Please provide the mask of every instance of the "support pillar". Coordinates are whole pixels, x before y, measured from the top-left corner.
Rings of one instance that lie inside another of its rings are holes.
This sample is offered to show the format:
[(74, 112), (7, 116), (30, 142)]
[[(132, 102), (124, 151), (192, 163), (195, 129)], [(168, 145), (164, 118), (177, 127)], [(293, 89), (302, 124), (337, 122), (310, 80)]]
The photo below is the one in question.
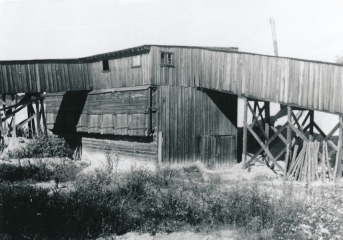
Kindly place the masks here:
[(47, 126), (46, 122), (45, 107), (45, 98), (44, 98), (40, 100), (41, 110), (41, 114), (43, 126), (43, 131), (46, 136), (47, 134)]
[(309, 110), (310, 125), (309, 126), (309, 141), (312, 142), (313, 142), (313, 138), (314, 122), (314, 112), (313, 110)]
[[(264, 109), (265, 115), (265, 134), (267, 138), (266, 137), (265, 142), (266, 144), (269, 140), (270, 121), (270, 103), (268, 102), (264, 102), (264, 107), (265, 111)], [(268, 161), (270, 160), (267, 156), (266, 159), (266, 161), (270, 162)], [(268, 151), (269, 149), (269, 144), (267, 147)]]
[[(16, 138), (16, 114), (14, 114), (12, 118), (12, 137), (15, 138)], [(15, 105), (17, 104), (17, 96), (15, 93), (12, 97), (12, 104)], [(17, 109), (14, 107), (12, 107), (12, 113)]]
[(244, 169), (246, 168), (245, 164), (246, 165), (247, 145), (247, 108), (248, 100), (245, 96), (245, 98), (243, 98), (244, 102), (243, 123), (243, 141), (242, 158), (242, 168)]
[[(7, 121), (6, 119), (3, 123), (3, 131), (2, 135), (6, 134), (4, 133), (7, 132)], [(4, 93), (2, 96), (2, 107), (5, 108), (6, 106), (6, 96)], [(4, 109), (4, 116), (6, 116), (6, 112)]]
[(338, 146), (338, 150), (337, 154), (339, 154), (338, 156), (337, 167), (336, 178), (335, 180), (336, 182), (340, 181), (340, 180), (342, 176), (342, 167), (343, 145), (343, 116), (339, 116), (339, 125), (340, 123), (339, 130), (339, 135)]
[[(3, 135), (3, 129), (2, 116), (2, 112), (0, 109), (0, 139)], [(3, 106), (3, 99), (1, 94), (0, 103), (0, 108), (4, 107)]]
[(37, 134), (41, 134), (41, 123), (40, 116), (39, 105), (40, 105), (39, 101), (36, 101), (35, 105), (36, 111), (36, 122), (37, 130), (36, 128)]
[(288, 166), (289, 162), (289, 158), (291, 157), (292, 139), (292, 130), (290, 125), (292, 124), (291, 119), (292, 121), (292, 108), (291, 106), (287, 106), (287, 141), (287, 148), (285, 161), (284, 176), (286, 179), (287, 175)]
[(162, 149), (163, 143), (163, 134), (162, 132), (158, 132), (158, 137), (157, 135), (158, 143), (158, 164), (161, 165), (162, 163), (162, 151), (163, 147)]

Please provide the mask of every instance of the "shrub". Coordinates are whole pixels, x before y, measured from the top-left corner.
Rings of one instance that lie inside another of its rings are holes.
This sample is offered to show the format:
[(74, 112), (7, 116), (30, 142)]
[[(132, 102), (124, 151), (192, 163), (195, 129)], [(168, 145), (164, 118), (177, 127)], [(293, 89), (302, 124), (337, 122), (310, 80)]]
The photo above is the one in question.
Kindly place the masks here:
[(67, 157), (71, 155), (71, 151), (69, 146), (64, 139), (56, 136), (51, 135), (47, 135), (41, 134), (31, 141), (24, 147), (19, 148), (12, 151), (8, 151), (8, 156), (11, 158), (35, 158), (56, 157)]
[(18, 166), (10, 164), (0, 164), (0, 180), (13, 182), (20, 181), (30, 180), (34, 182), (39, 182), (53, 180), (57, 177), (61, 182), (73, 180), (75, 179), (77, 174), (81, 171), (82, 168), (77, 166), (73, 164), (51, 164), (39, 163), (35, 165)]
[(340, 207), (343, 203), (341, 193), (328, 196), (309, 193), (305, 199), (292, 198), (294, 191), (292, 186), (285, 186), (281, 189), (283, 194), (275, 196), (271, 190), (265, 190), (256, 184), (247, 185), (241, 182), (227, 189), (222, 189), (219, 178), (215, 181), (191, 181), (188, 175), (198, 171), (194, 167), (177, 169), (166, 168), (153, 172), (143, 169), (137, 169), (125, 174), (110, 174), (106, 172), (96, 172), (91, 175), (82, 175), (77, 177), (74, 190), (68, 193), (56, 191), (50, 192), (29, 186), (24, 182), (16, 183), (11, 185), (5, 182), (0, 183), (0, 205), (2, 213), (2, 232), (20, 238), (22, 234), (33, 239), (56, 238), (75, 238), (79, 239), (100, 237), (115, 234), (119, 235), (132, 231), (147, 232), (153, 235), (157, 232), (171, 232), (186, 228), (195, 230), (204, 229), (212, 230), (229, 225), (233, 225), (242, 230), (247, 235), (246, 239), (253, 235), (255, 239), (325, 239), (329, 238), (336, 239), (343, 234), (341, 225), (343, 212)]
[(0, 180), (9, 181), (11, 182), (28, 180), (39, 181), (45, 181), (50, 180), (50, 178), (53, 174), (54, 173), (50, 170), (44, 167), (40, 167), (32, 165), (21, 167), (23, 166), (18, 166), (7, 164), (1, 164), (0, 167)]

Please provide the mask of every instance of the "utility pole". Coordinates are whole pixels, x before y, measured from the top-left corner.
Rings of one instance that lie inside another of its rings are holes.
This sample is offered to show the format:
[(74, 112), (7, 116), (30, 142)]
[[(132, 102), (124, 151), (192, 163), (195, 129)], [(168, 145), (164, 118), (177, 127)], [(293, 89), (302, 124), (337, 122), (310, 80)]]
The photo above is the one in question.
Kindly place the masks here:
[(277, 41), (276, 36), (275, 25), (274, 20), (273, 18), (270, 18), (270, 22), (272, 31), (273, 43), (275, 56), (279, 56), (278, 55)]

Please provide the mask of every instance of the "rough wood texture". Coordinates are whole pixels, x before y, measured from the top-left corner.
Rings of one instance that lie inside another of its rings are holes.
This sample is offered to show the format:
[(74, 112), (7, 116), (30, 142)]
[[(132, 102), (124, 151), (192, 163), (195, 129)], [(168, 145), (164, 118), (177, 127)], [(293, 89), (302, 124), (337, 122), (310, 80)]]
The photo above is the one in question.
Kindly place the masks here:
[[(0, 93), (41, 92), (53, 92), (102, 89), (117, 87), (125, 87), (152, 84), (167, 86), (200, 87), (217, 90), (277, 103), (290, 104), (295, 106), (334, 113), (343, 113), (343, 105), (340, 100), (340, 93), (343, 89), (343, 67), (335, 64), (246, 53), (236, 52), (231, 49), (172, 46), (147, 46), (143, 52), (136, 49), (120, 53), (103, 54), (96, 57), (70, 60), (11, 61), (0, 61)], [(169, 66), (161, 67), (161, 51), (172, 53), (173, 62)], [(141, 56), (141, 66), (137, 68), (132, 68), (134, 56)], [(110, 71), (102, 71), (102, 59), (108, 59)]]
[(152, 102), (150, 100), (152, 92), (149, 86), (143, 88), (139, 87), (137, 91), (133, 89), (125, 91), (119, 89), (104, 91), (86, 92), (72, 92), (52, 94), (48, 94), (46, 99), (47, 113), (47, 123), (50, 129), (54, 131), (84, 132), (105, 134), (139, 136), (149, 136), (151, 132), (155, 130), (156, 121), (152, 122), (155, 114), (150, 111)]
[(82, 137), (82, 145), (83, 149), (93, 151), (99, 151), (99, 150), (103, 152), (110, 151), (116, 152), (121, 154), (125, 154), (133, 156), (139, 156), (144, 157), (151, 158), (155, 159), (157, 154), (157, 144), (153, 142), (151, 143), (144, 143), (124, 141), (119, 141), (103, 139), (99, 139), (88, 137)]
[[(253, 98), (277, 103), (288, 104), (295, 106), (336, 113), (343, 113), (343, 106), (339, 97), (339, 92), (343, 91), (343, 67), (336, 64), (260, 55), (247, 53), (221, 52), (198, 48), (184, 48), (153, 46), (150, 51), (151, 59), (152, 72), (151, 72), (152, 84), (208, 88)], [(160, 51), (173, 52), (174, 68), (162, 68), (158, 66), (160, 55)]]
[(229, 164), (236, 160), (237, 116), (236, 117), (237, 107), (237, 97), (232, 95), (213, 91), (201, 91), (200, 89), (185, 87), (180, 87), (162, 86), (157, 89), (157, 98), (158, 110), (157, 114), (158, 124), (158, 129), (163, 132), (163, 153), (162, 162), (176, 163), (193, 162), (198, 159), (206, 163), (211, 159), (212, 153), (218, 156), (216, 164)]

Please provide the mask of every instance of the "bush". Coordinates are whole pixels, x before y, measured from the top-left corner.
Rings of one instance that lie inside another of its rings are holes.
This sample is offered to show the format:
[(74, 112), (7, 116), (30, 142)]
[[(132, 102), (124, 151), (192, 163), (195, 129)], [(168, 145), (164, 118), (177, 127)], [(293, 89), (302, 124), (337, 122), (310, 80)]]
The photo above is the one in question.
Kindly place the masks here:
[[(131, 173), (119, 174), (111, 174), (98, 171), (91, 175), (81, 175), (77, 177), (74, 189), (68, 193), (64, 191), (50, 191), (32, 187), (24, 182), (18, 182), (12, 185), (7, 182), (0, 182), (0, 232), (19, 238), (27, 237), (32, 239), (57, 238), (74, 238), (78, 239), (104, 237), (115, 233), (119, 235), (132, 231), (147, 232), (153, 235), (158, 232), (172, 232), (184, 229), (196, 231), (200, 229), (214, 230), (224, 226), (232, 225), (242, 230), (246, 236), (241, 239), (255, 239), (338, 239), (343, 233), (341, 225), (343, 218), (342, 204), (343, 200), (341, 192), (315, 194), (308, 192), (305, 199), (293, 198), (294, 190), (292, 185), (286, 185), (281, 189), (282, 195), (275, 195), (269, 190), (265, 190), (256, 184), (247, 185), (240, 182), (228, 189), (222, 189), (219, 179), (205, 182), (200, 176), (195, 166), (180, 169), (164, 168), (154, 172), (143, 169), (134, 169)], [(196, 180), (192, 180), (191, 174), (195, 174)]]
[(36, 137), (36, 138), (32, 140), (24, 147), (19, 148), (12, 151), (8, 151), (8, 157), (13, 158), (36, 158), (57, 157), (67, 157), (71, 155), (71, 150), (69, 146), (64, 139), (56, 136), (51, 135), (47, 135), (41, 134)]
[(61, 182), (75, 180), (76, 176), (81, 170), (81, 168), (72, 164), (51, 164), (39, 163), (35, 165), (19, 166), (8, 164), (0, 164), (0, 180), (13, 182), (20, 181), (30, 180), (34, 182), (39, 182), (53, 180), (57, 177)]
[(7, 164), (1, 164), (0, 167), (0, 180), (9, 181), (11, 182), (28, 180), (39, 181), (45, 181), (50, 180), (50, 176), (54, 175), (52, 171), (44, 167), (33, 166), (33, 165), (28, 166), (24, 166), (24, 167)]
[(234, 224), (239, 227), (255, 228), (259, 231), (265, 228), (271, 228), (272, 224), (274, 209), (268, 194), (261, 194), (256, 187), (238, 186), (232, 189), (223, 191), (218, 184), (211, 182), (189, 181), (188, 171), (167, 168), (154, 173), (143, 169), (134, 171), (126, 174), (112, 175), (99, 172), (89, 176), (83, 175), (77, 178), (74, 191), (67, 194), (55, 191), (52, 195), (41, 189), (36, 189), (21, 183), (14, 185), (4, 183), (0, 184), (0, 202), (3, 207), (3, 229), (5, 233), (16, 236), (20, 233), (33, 238), (48, 238), (52, 237), (63, 238), (94, 238), (111, 234), (122, 234), (132, 231), (148, 232), (152, 234), (159, 232), (173, 232), (184, 228), (193, 229), (206, 228), (215, 229), (221, 225)]

